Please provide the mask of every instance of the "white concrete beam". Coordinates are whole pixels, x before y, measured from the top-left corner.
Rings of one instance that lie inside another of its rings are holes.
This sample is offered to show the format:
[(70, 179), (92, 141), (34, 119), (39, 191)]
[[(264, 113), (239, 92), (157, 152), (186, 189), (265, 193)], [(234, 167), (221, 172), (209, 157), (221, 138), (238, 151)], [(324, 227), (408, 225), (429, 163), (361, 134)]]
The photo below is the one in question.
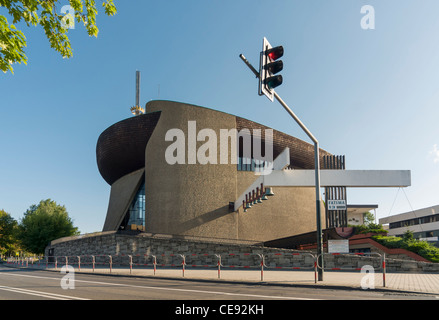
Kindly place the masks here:
[[(321, 187), (339, 186), (352, 187), (407, 187), (411, 185), (411, 172), (408, 170), (320, 170), (320, 180)], [(283, 170), (281, 171), (274, 171), (270, 174), (264, 176), (264, 186), (284, 186), (311, 187), (315, 186), (315, 170)]]
[[(407, 187), (411, 185), (411, 172), (408, 170), (320, 170), (320, 180), (321, 187), (341, 186), (348, 187), (360, 187), (364, 188), (373, 187)], [(235, 212), (242, 205), (242, 201), (245, 200), (245, 195), (259, 187), (263, 183), (264, 187), (315, 187), (315, 170), (297, 170), (274, 170), (269, 174), (259, 176), (235, 202), (234, 206)]]

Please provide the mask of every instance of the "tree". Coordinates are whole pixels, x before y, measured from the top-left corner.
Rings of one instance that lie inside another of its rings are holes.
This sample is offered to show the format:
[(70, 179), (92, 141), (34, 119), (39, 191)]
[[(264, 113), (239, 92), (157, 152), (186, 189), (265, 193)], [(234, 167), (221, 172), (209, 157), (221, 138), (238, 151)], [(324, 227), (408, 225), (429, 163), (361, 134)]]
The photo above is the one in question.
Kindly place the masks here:
[(414, 234), (411, 230), (407, 229), (404, 233), (403, 236), (403, 240), (407, 242), (415, 240), (414, 239)]
[(364, 223), (365, 225), (374, 224), (375, 220), (375, 216), (370, 212), (368, 211), (363, 214)]
[(3, 254), (10, 255), (16, 249), (17, 222), (11, 215), (3, 210), (0, 210), (0, 253)]
[(28, 251), (37, 254), (42, 254), (50, 241), (63, 237), (75, 235), (79, 234), (78, 228), (73, 226), (73, 223), (67, 212), (65, 207), (58, 204), (50, 199), (43, 200), (37, 205), (33, 205), (24, 213), (24, 217), (20, 220), (18, 237), (23, 248)]
[[(57, 51), (65, 58), (70, 58), (73, 54), (71, 47), (70, 41), (67, 35), (69, 29), (74, 25), (75, 21), (79, 23), (83, 23), (89, 36), (97, 37), (99, 31), (96, 22), (97, 9), (95, 0), (69, 0), (69, 6), (58, 7), (60, 0), (0, 0), (0, 7), (5, 7), (12, 18), (12, 24), (10, 24), (5, 16), (0, 15), (0, 70), (6, 73), (9, 69), (13, 74), (13, 69), (12, 64), (17, 63), (23, 63), (27, 64), (27, 57), (24, 50), (26, 46), (26, 38), (21, 30), (18, 30), (14, 24), (23, 22), (28, 26), (36, 26), (40, 25), (43, 29), (51, 47)], [(116, 8), (112, 0), (103, 0), (102, 5), (106, 15), (113, 16), (116, 12)]]

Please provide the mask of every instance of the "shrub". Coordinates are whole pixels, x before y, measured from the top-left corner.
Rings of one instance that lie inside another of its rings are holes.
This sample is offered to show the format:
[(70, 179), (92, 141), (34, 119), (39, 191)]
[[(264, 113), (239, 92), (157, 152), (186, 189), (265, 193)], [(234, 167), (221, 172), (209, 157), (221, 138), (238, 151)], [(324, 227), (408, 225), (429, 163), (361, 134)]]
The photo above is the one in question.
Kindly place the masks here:
[(400, 248), (408, 250), (417, 254), (432, 262), (439, 262), (439, 248), (432, 245), (425, 241), (420, 241), (412, 238), (410, 233), (406, 233), (403, 238), (391, 236), (386, 236), (378, 235), (373, 237), (374, 240), (388, 248)]
[(387, 231), (383, 229), (382, 225), (378, 224), (370, 223), (372, 224), (364, 225), (359, 225), (353, 226), (351, 227), (355, 227), (355, 233), (358, 234), (375, 233), (384, 234), (382, 233), (387, 234)]

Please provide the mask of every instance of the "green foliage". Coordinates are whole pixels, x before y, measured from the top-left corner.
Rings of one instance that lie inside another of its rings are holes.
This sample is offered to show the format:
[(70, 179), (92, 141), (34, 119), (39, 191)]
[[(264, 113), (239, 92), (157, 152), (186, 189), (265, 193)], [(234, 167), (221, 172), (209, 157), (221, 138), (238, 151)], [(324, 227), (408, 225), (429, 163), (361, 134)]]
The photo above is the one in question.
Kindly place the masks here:
[(379, 235), (373, 237), (377, 242), (389, 248), (400, 248), (408, 250), (413, 252), (423, 257), (432, 262), (439, 262), (439, 248), (432, 245), (425, 241), (420, 241), (413, 238), (413, 234), (411, 231), (404, 234), (403, 238), (399, 237), (389, 236), (391, 237)]
[(9, 214), (3, 210), (0, 210), (0, 254), (10, 255), (16, 250), (17, 244), (17, 238), (16, 240), (17, 232), (17, 221)]
[(5, 17), (0, 15), (0, 69), (5, 73), (8, 69), (13, 73), (12, 63), (16, 62), (23, 63), (27, 64), (27, 58), (24, 52), (24, 48), (26, 45), (26, 40), (24, 34), (13, 25), (10, 25)]
[(28, 251), (37, 254), (43, 254), (45, 248), (48, 244), (52, 240), (67, 236), (75, 235), (79, 234), (78, 228), (74, 227), (72, 221), (68, 215), (66, 208), (49, 199), (43, 200), (37, 205), (32, 205), (25, 213), (19, 224), (19, 239), (23, 248)]
[(406, 242), (409, 242), (414, 240), (414, 235), (412, 231), (410, 230), (406, 230), (406, 231), (403, 236), (403, 240)]
[(381, 224), (370, 223), (367, 225), (356, 225), (351, 227), (355, 227), (355, 230), (356, 234), (376, 233), (383, 234), (387, 234), (387, 232), (383, 227)]
[[(61, 14), (60, 8), (55, 7), (61, 2), (58, 0), (0, 0), (0, 7), (5, 7), (12, 18), (12, 24), (9, 23), (5, 16), (0, 15), (0, 69), (4, 72), (10, 71), (13, 73), (12, 63), (23, 63), (27, 64), (27, 57), (24, 50), (26, 46), (26, 39), (22, 31), (16, 29), (15, 24), (23, 22), (28, 26), (41, 26), (43, 29), (51, 47), (57, 51), (65, 58), (70, 58), (73, 54), (70, 41), (67, 35), (69, 28), (65, 27), (72, 25), (75, 21), (79, 23), (82, 22), (86, 29), (89, 36), (97, 37), (99, 31), (96, 22), (97, 8), (94, 0), (70, 0), (69, 3), (74, 10), (74, 15), (70, 13)], [(105, 14), (112, 17), (116, 12), (116, 8), (112, 0), (104, 0), (102, 4)]]
[(365, 212), (363, 215), (364, 224), (367, 225), (374, 224), (375, 218), (375, 217), (372, 213), (368, 211), (369, 212)]

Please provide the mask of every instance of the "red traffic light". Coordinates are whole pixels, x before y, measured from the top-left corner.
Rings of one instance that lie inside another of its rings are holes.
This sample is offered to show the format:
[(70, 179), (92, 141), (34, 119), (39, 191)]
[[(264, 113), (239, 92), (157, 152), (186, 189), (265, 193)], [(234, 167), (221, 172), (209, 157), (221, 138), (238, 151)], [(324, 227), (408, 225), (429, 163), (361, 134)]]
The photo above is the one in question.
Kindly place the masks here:
[(278, 59), (283, 56), (284, 52), (283, 46), (278, 46), (267, 50), (266, 53), (267, 56), (273, 61)]

